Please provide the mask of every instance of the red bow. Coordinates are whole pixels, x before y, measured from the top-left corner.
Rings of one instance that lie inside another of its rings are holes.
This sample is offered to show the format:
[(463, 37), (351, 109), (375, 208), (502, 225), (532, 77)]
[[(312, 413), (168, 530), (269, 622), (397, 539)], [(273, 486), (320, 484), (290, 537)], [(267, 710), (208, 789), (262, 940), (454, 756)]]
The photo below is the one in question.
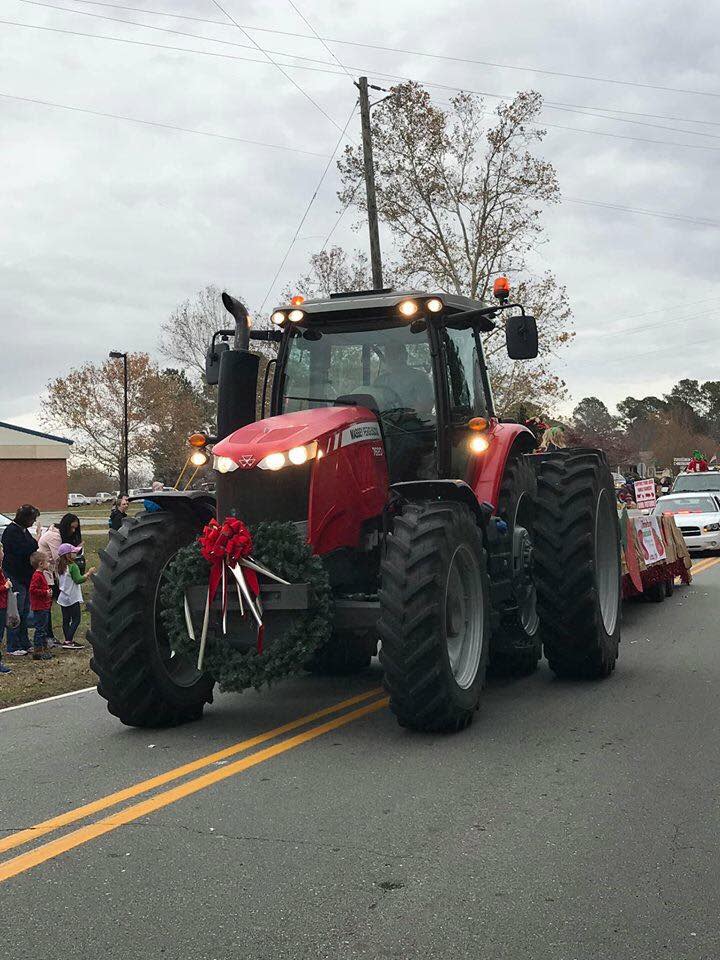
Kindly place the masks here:
[[(241, 559), (250, 556), (253, 544), (251, 535), (246, 525), (239, 518), (227, 517), (221, 526), (214, 518), (205, 526), (199, 540), (201, 555), (211, 565), (208, 586), (208, 606), (213, 602), (221, 582), (223, 586), (222, 603), (223, 629), (227, 610), (227, 589), (226, 568), (232, 569), (236, 567)], [(239, 572), (253, 597), (258, 598), (260, 593), (258, 577), (254, 571), (243, 565)], [(264, 627), (259, 624), (257, 645), (258, 653), (262, 654)]]
[[(239, 518), (227, 517), (221, 526), (216, 519), (212, 519), (205, 527), (199, 539), (202, 557), (210, 564), (209, 593), (212, 602), (222, 579), (223, 566), (234, 567), (241, 558), (250, 556), (253, 544), (251, 535), (246, 525)], [(248, 586), (255, 597), (259, 595), (259, 582), (254, 571), (244, 568), (243, 572)]]

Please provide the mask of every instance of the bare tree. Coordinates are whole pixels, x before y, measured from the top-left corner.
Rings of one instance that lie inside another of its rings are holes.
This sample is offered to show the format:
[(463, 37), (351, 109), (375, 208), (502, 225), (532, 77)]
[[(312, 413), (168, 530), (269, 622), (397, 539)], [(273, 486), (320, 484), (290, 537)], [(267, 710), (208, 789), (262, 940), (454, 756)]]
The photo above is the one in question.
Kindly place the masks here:
[(203, 376), (205, 369), (205, 353), (215, 330), (233, 327), (232, 319), (223, 307), (220, 289), (213, 285), (207, 285), (192, 298), (181, 303), (160, 326), (161, 334), (159, 345), (160, 352), (169, 360), (173, 361), (194, 376)]
[[(410, 81), (392, 89), (393, 95), (375, 109), (372, 128), (379, 216), (396, 242), (396, 255), (393, 268), (397, 281), (410, 285), (450, 291), (483, 301), (499, 273), (522, 278), (529, 253), (537, 248), (543, 237), (541, 215), (544, 207), (559, 200), (559, 190), (554, 167), (532, 153), (546, 133), (536, 125), (543, 101), (537, 92), (520, 92), (512, 102), (499, 104), (490, 123), (482, 99), (463, 93), (453, 98), (447, 111), (435, 106), (420, 85)], [(502, 350), (503, 324), (486, 338), (501, 410), (523, 399), (550, 402), (563, 394), (564, 384), (550, 369), (549, 357), (573, 336), (568, 329), (571, 317), (564, 290), (548, 272), (539, 281), (526, 280), (516, 293), (525, 295), (541, 323), (541, 357), (536, 364), (511, 364)], [(361, 148), (349, 144), (338, 164), (342, 182), (339, 199), (366, 212), (365, 192), (358, 188), (363, 176)]]
[(307, 274), (297, 279), (294, 284), (286, 288), (283, 295), (288, 300), (294, 294), (300, 293), (307, 298), (329, 297), (332, 293), (366, 289), (370, 289), (372, 285), (367, 256), (358, 250), (352, 258), (340, 246), (333, 246), (310, 257), (310, 269)]

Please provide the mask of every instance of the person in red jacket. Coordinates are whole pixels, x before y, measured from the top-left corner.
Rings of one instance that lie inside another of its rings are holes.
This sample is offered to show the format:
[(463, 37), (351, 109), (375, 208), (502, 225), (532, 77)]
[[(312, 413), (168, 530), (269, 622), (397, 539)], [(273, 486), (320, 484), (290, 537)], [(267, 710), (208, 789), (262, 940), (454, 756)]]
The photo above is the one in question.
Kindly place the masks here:
[(29, 558), (33, 571), (29, 587), (30, 607), (32, 611), (35, 628), (33, 650), (32, 656), (34, 660), (50, 660), (54, 657), (48, 650), (48, 639), (52, 600), (52, 591), (44, 574), (49, 568), (49, 557), (44, 552), (36, 551)]

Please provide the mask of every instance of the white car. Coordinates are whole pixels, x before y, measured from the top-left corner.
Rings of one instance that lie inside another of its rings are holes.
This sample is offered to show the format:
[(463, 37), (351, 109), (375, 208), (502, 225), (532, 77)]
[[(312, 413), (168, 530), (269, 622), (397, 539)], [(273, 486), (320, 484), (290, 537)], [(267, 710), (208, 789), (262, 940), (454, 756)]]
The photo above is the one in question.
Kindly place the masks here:
[(720, 471), (713, 470), (702, 472), (697, 472), (681, 473), (676, 477), (671, 490), (671, 494), (691, 492), (693, 493), (708, 492), (720, 496)]
[(684, 539), (689, 550), (701, 550), (720, 551), (720, 494), (706, 493), (702, 492), (697, 494), (691, 493), (672, 493), (660, 498), (654, 511), (654, 516), (672, 515)]
[(95, 500), (84, 495), (75, 493), (70, 493), (68, 496), (68, 506), (88, 505), (95, 502)]
[(107, 492), (98, 492), (95, 497), (95, 502), (99, 504), (113, 501), (115, 498), (111, 493)]

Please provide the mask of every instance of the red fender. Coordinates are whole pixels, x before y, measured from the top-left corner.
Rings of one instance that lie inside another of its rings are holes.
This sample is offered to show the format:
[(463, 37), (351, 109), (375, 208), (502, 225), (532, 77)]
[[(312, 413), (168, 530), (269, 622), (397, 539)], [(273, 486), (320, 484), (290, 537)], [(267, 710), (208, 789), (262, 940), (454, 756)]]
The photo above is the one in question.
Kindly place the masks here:
[(492, 420), (487, 436), (490, 442), (487, 450), (483, 453), (474, 455), (468, 473), (468, 483), (473, 489), (479, 502), (488, 502), (497, 510), (500, 487), (510, 452), (515, 446), (525, 453), (532, 453), (536, 446), (536, 439), (530, 430), (522, 425), (514, 423), (501, 423), (496, 420)]

